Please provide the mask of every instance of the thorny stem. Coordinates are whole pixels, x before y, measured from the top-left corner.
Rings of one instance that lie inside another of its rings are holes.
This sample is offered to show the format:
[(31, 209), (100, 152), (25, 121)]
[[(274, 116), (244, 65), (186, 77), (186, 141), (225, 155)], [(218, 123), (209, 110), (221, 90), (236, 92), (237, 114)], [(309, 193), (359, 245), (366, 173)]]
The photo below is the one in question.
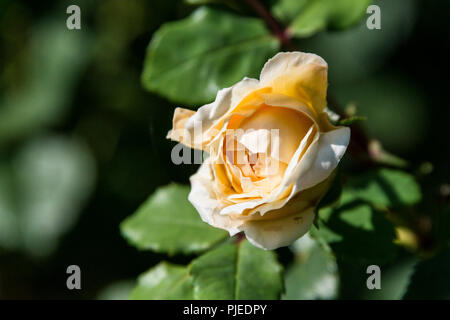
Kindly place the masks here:
[[(352, 138), (349, 145), (349, 153), (359, 162), (368, 166), (373, 166), (377, 159), (377, 154), (371, 152), (369, 147), (370, 141), (363, 129), (357, 124), (352, 124)], [(273, 35), (279, 39), (283, 46), (290, 50), (299, 51), (296, 45), (292, 41), (291, 35), (288, 29), (276, 20), (268, 10), (261, 4), (259, 0), (245, 0), (265, 22), (272, 31)], [(336, 112), (341, 118), (345, 118), (345, 113), (334, 98), (329, 93), (328, 98), (328, 102), (334, 112)]]

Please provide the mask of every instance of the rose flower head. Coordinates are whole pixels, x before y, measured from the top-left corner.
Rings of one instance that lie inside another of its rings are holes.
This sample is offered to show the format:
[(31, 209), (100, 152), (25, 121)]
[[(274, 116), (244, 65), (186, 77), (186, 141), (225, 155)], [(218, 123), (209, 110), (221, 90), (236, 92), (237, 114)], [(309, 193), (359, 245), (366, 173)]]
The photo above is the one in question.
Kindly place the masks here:
[(349, 143), (350, 131), (348, 127), (336, 127), (331, 124), (326, 113), (327, 63), (318, 55), (299, 52), (288, 52), (277, 54), (266, 63), (260, 74), (260, 80), (245, 78), (231, 87), (220, 90), (214, 102), (203, 106), (196, 112), (186, 109), (176, 108), (173, 119), (173, 127), (167, 137), (191, 148), (203, 150), (209, 154), (196, 174), (190, 178), (192, 188), (188, 198), (204, 221), (213, 226), (227, 230), (232, 235), (242, 231), (253, 245), (266, 249), (273, 249), (290, 244), (309, 230), (314, 220), (317, 204), (326, 192), (333, 178), (333, 174)]

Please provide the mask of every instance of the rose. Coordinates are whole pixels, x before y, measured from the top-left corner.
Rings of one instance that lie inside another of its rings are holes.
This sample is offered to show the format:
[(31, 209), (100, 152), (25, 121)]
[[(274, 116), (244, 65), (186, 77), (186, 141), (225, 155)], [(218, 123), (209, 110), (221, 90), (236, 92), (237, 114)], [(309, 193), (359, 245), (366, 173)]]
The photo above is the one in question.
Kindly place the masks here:
[(298, 52), (279, 53), (267, 62), (263, 68), (259, 80), (246, 78), (231, 87), (219, 91), (215, 101), (200, 108), (196, 112), (178, 107), (174, 112), (173, 127), (167, 138), (178, 141), (190, 147), (207, 151), (209, 155), (196, 174), (190, 178), (192, 187), (189, 198), (203, 220), (213, 226), (228, 230), (231, 236), (243, 230), (252, 244), (265, 249), (272, 249), (288, 245), (308, 231), (314, 220), (316, 206), (329, 187), (333, 174), (349, 143), (350, 128), (333, 126), (326, 115), (327, 63), (317, 55)]

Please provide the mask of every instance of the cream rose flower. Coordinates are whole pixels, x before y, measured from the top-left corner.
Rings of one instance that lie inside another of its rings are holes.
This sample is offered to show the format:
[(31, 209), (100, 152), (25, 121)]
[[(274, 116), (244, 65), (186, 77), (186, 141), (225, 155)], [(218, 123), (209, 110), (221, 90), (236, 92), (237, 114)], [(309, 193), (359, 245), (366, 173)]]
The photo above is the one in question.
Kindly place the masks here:
[(173, 120), (173, 127), (167, 138), (178, 141), (190, 147), (207, 151), (209, 155), (196, 174), (190, 178), (192, 187), (189, 198), (203, 220), (213, 226), (227, 230), (232, 235), (243, 231), (250, 242), (256, 246), (266, 249), (273, 249), (290, 244), (308, 231), (314, 220), (316, 206), (328, 188), (334, 172), (349, 143), (350, 131), (348, 127), (335, 127), (330, 123), (326, 114), (327, 63), (317, 55), (299, 52), (277, 53), (264, 65), (259, 80), (246, 78), (231, 87), (219, 91), (215, 101), (200, 108), (196, 112), (186, 109), (176, 108)]

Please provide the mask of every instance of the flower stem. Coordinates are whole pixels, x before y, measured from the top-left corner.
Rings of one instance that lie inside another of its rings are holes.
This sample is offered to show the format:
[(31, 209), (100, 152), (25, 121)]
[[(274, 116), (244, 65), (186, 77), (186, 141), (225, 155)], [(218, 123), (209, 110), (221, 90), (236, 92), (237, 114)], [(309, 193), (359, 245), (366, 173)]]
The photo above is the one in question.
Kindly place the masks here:
[(264, 20), (267, 25), (272, 31), (273, 35), (277, 37), (284, 46), (292, 50), (296, 50), (295, 45), (291, 41), (291, 36), (287, 28), (286, 28), (276, 20), (270, 12), (265, 8), (263, 4), (261, 4), (259, 0), (245, 0), (251, 8), (252, 7), (255, 12)]
[(245, 233), (243, 232), (241, 232), (237, 234), (234, 239), (234, 243), (238, 244), (242, 242), (242, 241), (246, 239)]

